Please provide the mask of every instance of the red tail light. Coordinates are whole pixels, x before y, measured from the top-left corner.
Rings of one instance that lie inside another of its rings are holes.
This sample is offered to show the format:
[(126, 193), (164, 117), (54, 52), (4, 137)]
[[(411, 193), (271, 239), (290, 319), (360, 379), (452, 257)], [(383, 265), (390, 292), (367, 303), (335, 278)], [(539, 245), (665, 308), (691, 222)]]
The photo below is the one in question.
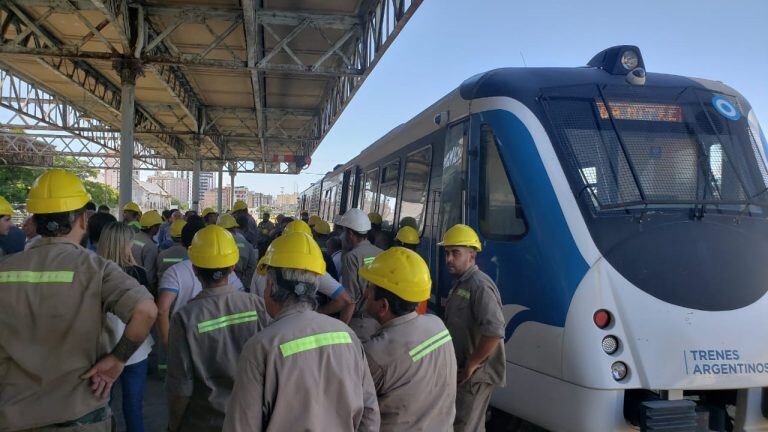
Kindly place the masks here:
[(596, 311), (593, 316), (593, 320), (596, 326), (601, 329), (604, 329), (609, 326), (612, 320), (611, 314), (605, 309), (601, 309)]

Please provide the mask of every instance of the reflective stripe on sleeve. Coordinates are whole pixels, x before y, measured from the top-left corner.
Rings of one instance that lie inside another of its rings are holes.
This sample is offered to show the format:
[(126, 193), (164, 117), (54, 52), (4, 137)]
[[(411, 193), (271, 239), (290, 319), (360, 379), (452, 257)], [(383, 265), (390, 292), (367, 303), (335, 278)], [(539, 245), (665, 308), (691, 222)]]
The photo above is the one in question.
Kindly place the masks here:
[(74, 272), (68, 271), (44, 271), (40, 272), (34, 271), (5, 271), (0, 273), (0, 283), (24, 282), (29, 283), (72, 283), (74, 276)]
[(425, 341), (408, 352), (414, 362), (422, 358), (439, 347), (452, 340), (448, 330), (443, 330)]
[(363, 263), (366, 265), (368, 265), (372, 263), (375, 259), (375, 257), (367, 257), (369, 258), (364, 258)]
[(200, 334), (229, 326), (258, 320), (258, 313), (255, 311), (250, 311), (224, 316), (219, 318), (198, 323), (197, 325), (198, 333)]
[(139, 246), (141, 247), (145, 246), (145, 243), (139, 240), (133, 240), (133, 242), (134, 244)]
[(167, 292), (178, 293), (180, 289), (176, 288), (164, 287), (163, 288), (159, 288), (159, 292)]
[(326, 346), (340, 344), (351, 344), (352, 342), (349, 333), (345, 332), (328, 332), (305, 337), (281, 344), (280, 349), (284, 357), (286, 357), (302, 352)]
[(163, 258), (162, 261), (164, 263), (178, 263), (183, 261), (183, 258)]

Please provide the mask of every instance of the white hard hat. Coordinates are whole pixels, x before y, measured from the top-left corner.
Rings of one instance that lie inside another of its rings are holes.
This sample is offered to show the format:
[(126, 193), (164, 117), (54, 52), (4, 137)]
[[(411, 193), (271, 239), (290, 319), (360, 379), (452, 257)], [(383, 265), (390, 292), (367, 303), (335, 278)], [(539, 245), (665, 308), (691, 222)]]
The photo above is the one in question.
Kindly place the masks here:
[(346, 227), (356, 232), (363, 233), (367, 233), (371, 228), (371, 224), (367, 214), (358, 208), (351, 208), (342, 217), (339, 223), (340, 226)]

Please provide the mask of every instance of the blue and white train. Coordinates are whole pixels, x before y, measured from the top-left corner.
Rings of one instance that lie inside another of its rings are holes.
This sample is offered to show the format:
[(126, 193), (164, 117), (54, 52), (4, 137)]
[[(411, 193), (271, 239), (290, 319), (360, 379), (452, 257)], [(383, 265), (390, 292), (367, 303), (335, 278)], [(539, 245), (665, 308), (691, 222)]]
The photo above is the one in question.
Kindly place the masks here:
[(494, 393), (493, 407), (554, 431), (693, 430), (696, 421), (714, 430), (768, 431), (768, 321), (768, 145), (749, 103), (735, 90), (717, 81), (645, 72), (642, 56), (635, 46), (616, 46), (597, 54), (585, 68), (504, 68), (479, 74), (327, 175), (301, 195), (300, 206), (330, 221), (350, 207), (382, 213), (385, 228), (394, 230), (402, 217), (414, 217), (424, 238), (419, 250), (433, 272), (432, 308), (439, 311), (450, 285), (437, 243), (446, 229), (460, 221), (477, 229), (483, 243), (478, 265), (494, 278), (500, 290), (506, 319), (507, 385)]

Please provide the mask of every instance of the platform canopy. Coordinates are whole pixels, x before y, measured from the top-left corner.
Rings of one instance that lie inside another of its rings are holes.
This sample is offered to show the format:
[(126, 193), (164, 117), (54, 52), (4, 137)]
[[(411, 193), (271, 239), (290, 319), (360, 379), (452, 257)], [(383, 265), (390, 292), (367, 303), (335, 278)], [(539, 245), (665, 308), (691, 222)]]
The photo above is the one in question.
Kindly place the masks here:
[(420, 4), (419, 0), (0, 0), (0, 109), (0, 163), (55, 165), (62, 156), (72, 156), (97, 169), (119, 166), (121, 141), (132, 143), (134, 169), (192, 170), (194, 160), (199, 160), (203, 171), (270, 173), (297, 173), (308, 165), (316, 147)]

